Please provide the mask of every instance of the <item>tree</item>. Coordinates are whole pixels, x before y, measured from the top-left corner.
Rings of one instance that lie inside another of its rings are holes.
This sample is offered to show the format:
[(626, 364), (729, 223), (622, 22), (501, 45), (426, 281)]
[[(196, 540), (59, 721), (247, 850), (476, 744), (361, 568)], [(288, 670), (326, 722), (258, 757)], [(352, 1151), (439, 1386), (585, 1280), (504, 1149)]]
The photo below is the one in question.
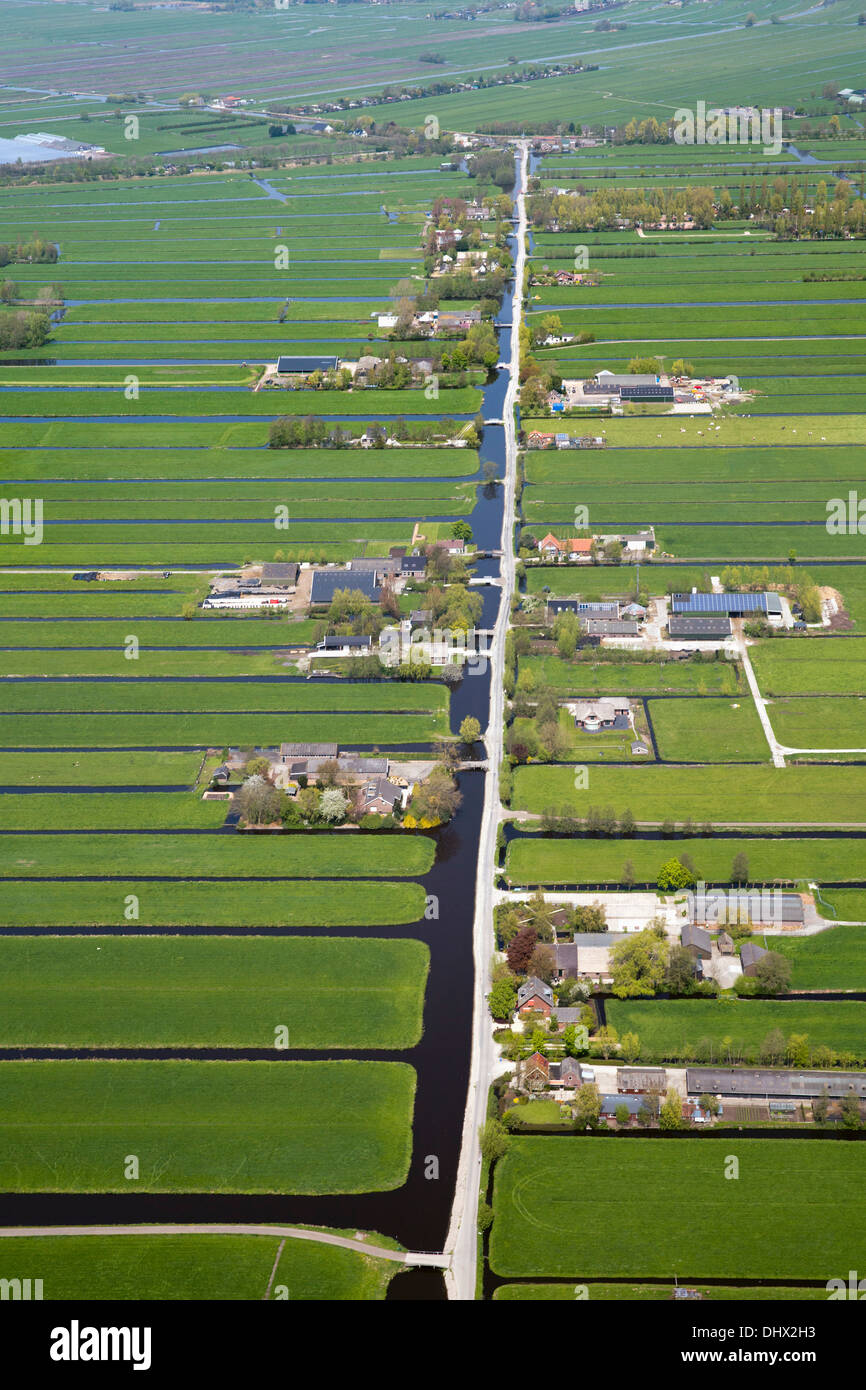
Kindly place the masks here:
[(612, 992), (619, 998), (650, 996), (662, 987), (668, 962), (669, 946), (664, 927), (650, 927), (618, 942), (610, 953), (611, 971), (613, 979)]
[(695, 983), (695, 962), (690, 951), (681, 945), (676, 945), (671, 948), (665, 977), (665, 984), (670, 992), (676, 994), (685, 994), (691, 991)]
[(735, 855), (733, 860), (730, 875), (731, 882), (737, 884), (744, 884), (748, 882), (749, 876), (749, 862), (745, 853), (740, 852)]
[(634, 836), (636, 827), (635, 819), (630, 808), (626, 808), (623, 812), (620, 821), (619, 831), (622, 838), (630, 838)]
[(417, 821), (427, 821), (432, 824), (448, 822), (460, 806), (462, 797), (456, 782), (447, 769), (437, 762), (433, 767), (426, 781), (420, 784), (413, 794), (409, 809)]
[(716, 1116), (720, 1113), (721, 1105), (716, 1096), (710, 1093), (702, 1093), (699, 1098), (699, 1104), (702, 1110), (706, 1113)]
[(620, 877), (620, 881), (623, 886), (627, 888), (633, 887), (636, 880), (636, 875), (634, 866), (631, 860), (626, 860), (623, 866)]
[(659, 870), (657, 878), (657, 886), (660, 893), (669, 893), (692, 887), (696, 883), (695, 874), (679, 858), (671, 858), (663, 863)]
[(760, 957), (754, 967), (754, 977), (757, 982), (759, 991), (763, 993), (777, 994), (786, 991), (790, 983), (792, 971), (792, 963), (790, 959), (778, 952), (770, 951), (765, 955)]
[(504, 1022), (510, 1019), (516, 1004), (516, 993), (513, 980), (510, 976), (497, 980), (492, 986), (488, 999), (488, 1004), (491, 1015), (495, 1020)]
[(246, 779), (236, 795), (236, 801), (242, 818), (249, 824), (268, 824), (280, 818), (281, 798), (279, 791), (261, 775), (257, 774)]
[(601, 1112), (602, 1101), (597, 1085), (593, 1083), (584, 1083), (577, 1092), (574, 1104), (574, 1116), (576, 1121), (581, 1128), (594, 1128), (598, 1123)]
[(537, 933), (533, 927), (526, 926), (519, 931), (508, 944), (506, 954), (509, 966), (514, 974), (525, 974), (538, 939)]
[(615, 1117), (618, 1125), (622, 1127), (626, 1126), (630, 1121), (631, 1114), (627, 1105), (623, 1103), (616, 1106)]
[(327, 789), (322, 793), (319, 805), (319, 813), (322, 818), (331, 823), (336, 823), (344, 819), (349, 805), (347, 797), (340, 788), (333, 787)]
[(635, 1032), (624, 1032), (621, 1038), (621, 1047), (623, 1056), (627, 1062), (632, 1063), (638, 1060), (640, 1053), (640, 1038)]
[(786, 1045), (784, 1036), (780, 1029), (776, 1028), (769, 1032), (762, 1041), (759, 1052), (760, 1062), (772, 1065), (778, 1064), (785, 1055)]
[(556, 969), (556, 956), (552, 947), (540, 941), (534, 949), (527, 966), (527, 973), (540, 979), (549, 984)]
[(822, 1123), (827, 1120), (829, 1113), (829, 1094), (826, 1085), (822, 1091), (821, 1095), (812, 1101), (812, 1114), (813, 1120), (817, 1123)]
[(477, 718), (468, 714), (461, 722), (459, 729), (459, 735), (461, 740), (470, 750), (480, 737), (481, 731), (481, 725)]
[(807, 1035), (793, 1034), (788, 1037), (786, 1048), (786, 1058), (792, 1067), (801, 1068), (807, 1068), (810, 1063), (810, 1049)]
[(616, 1029), (611, 1025), (603, 1025), (594, 1033), (593, 1041), (601, 1049), (604, 1059), (607, 1060), (617, 1044), (618, 1040), (618, 1034)]
[(841, 1115), (843, 1127), (850, 1130), (858, 1130), (862, 1128), (862, 1123), (859, 1099), (853, 1092), (849, 1092), (844, 1097), (841, 1103)]
[(679, 1092), (672, 1086), (668, 1091), (665, 1099), (661, 1106), (659, 1116), (660, 1128), (664, 1130), (675, 1130), (685, 1128), (685, 1123), (682, 1112), (682, 1099)]
[(498, 1119), (489, 1118), (479, 1132), (479, 1138), (482, 1157), (487, 1163), (494, 1163), (504, 1155), (508, 1146), (508, 1136), (504, 1127)]

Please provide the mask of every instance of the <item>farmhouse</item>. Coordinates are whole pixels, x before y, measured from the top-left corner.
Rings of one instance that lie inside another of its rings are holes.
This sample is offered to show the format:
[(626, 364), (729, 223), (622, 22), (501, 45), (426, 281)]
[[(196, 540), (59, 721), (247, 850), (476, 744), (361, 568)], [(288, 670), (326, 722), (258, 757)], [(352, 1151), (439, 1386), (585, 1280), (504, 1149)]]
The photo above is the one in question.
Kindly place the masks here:
[(616, 1112), (624, 1108), (628, 1110), (630, 1118), (638, 1115), (643, 1105), (643, 1101), (636, 1095), (615, 1094), (611, 1095), (602, 1095), (601, 1115), (605, 1120), (616, 1119)]
[(520, 1065), (520, 1080), (524, 1089), (535, 1091), (544, 1089), (547, 1085), (549, 1080), (549, 1064), (547, 1058), (543, 1054), (536, 1052), (526, 1059)]
[(592, 538), (568, 538), (561, 541), (550, 532), (538, 543), (538, 550), (543, 557), (556, 558), (566, 555), (572, 560), (589, 559), (593, 548), (594, 542)]
[(517, 1011), (520, 1016), (528, 1012), (537, 1011), (549, 1016), (553, 1005), (553, 992), (551, 987), (536, 977), (531, 976), (519, 987), (517, 997)]
[(396, 806), (405, 807), (411, 788), (400, 788), (382, 775), (370, 780), (364, 784), (361, 794), (361, 808), (365, 814), (388, 815), (392, 814)]
[(334, 634), (323, 637), (317, 644), (316, 649), (331, 655), (360, 655), (369, 653), (372, 648), (372, 640), (371, 636), (339, 635)]
[(573, 716), (576, 727), (588, 732), (597, 732), (603, 729), (628, 728), (631, 717), (631, 705), (629, 700), (623, 697), (602, 697), (593, 699), (581, 700), (565, 706)]

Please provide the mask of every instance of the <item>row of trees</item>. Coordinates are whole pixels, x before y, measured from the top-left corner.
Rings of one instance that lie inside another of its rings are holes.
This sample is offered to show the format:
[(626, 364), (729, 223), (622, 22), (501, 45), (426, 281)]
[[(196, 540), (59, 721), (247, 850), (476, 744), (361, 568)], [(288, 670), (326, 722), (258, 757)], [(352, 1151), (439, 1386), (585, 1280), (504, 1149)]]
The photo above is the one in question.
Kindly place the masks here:
[(555, 223), (560, 231), (581, 231), (610, 229), (627, 224), (651, 225), (665, 220), (679, 222), (690, 216), (699, 228), (710, 228), (717, 216), (712, 187), (690, 185), (679, 189), (650, 189), (638, 186), (602, 188), (591, 192), (535, 193), (528, 198), (528, 215), (531, 225), (537, 228), (549, 227)]
[(58, 258), (57, 245), (52, 241), (35, 235), (28, 241), (20, 240), (14, 243), (0, 243), (0, 267), (12, 264), (43, 263), (55, 263)]

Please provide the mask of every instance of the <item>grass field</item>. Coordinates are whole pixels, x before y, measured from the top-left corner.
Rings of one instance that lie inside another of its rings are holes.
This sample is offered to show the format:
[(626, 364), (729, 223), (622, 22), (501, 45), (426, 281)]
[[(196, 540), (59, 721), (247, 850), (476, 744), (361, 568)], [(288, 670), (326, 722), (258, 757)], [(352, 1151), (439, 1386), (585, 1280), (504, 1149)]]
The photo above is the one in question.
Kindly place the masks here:
[(555, 655), (528, 655), (520, 658), (519, 670), (532, 672), (537, 688), (548, 687), (563, 695), (604, 694), (609, 693), (650, 694), (679, 693), (711, 694), (736, 693), (738, 666), (727, 662), (650, 662), (606, 660), (604, 652), (599, 651), (596, 660), (566, 661)]
[(648, 1001), (610, 1000), (606, 1008), (608, 1020), (620, 1033), (631, 1030), (639, 1033), (643, 1058), (694, 1059), (695, 1050), (706, 1044), (719, 1064), (756, 1058), (762, 1039), (778, 1028), (787, 1038), (794, 1034), (807, 1036), (811, 1048), (827, 1046), (841, 1052), (849, 1052), (859, 1060), (866, 1058), (866, 1002), (739, 1000), (727, 997), (718, 1000)]
[[(400, 1186), (408, 1170), (415, 1075), (409, 1066), (384, 1062), (137, 1062), (65, 1061), (0, 1063), (0, 1185), (6, 1191), (202, 1192), (211, 1191), (308, 1193), (378, 1191)], [(139, 1176), (134, 1190), (124, 1175), (127, 1154), (139, 1158)]]
[[(263, 1300), (269, 1290), (293, 1301), (382, 1299), (399, 1264), (331, 1246), (302, 1240), (287, 1239), (277, 1262), (281, 1238), (275, 1235), (148, 1235), (145, 1228), (141, 1235), (8, 1237), (0, 1246), (0, 1277), (42, 1277), (44, 1301)], [(378, 1235), (370, 1237), (370, 1244), (390, 1249), (394, 1243)], [(37, 1268), (45, 1275), (32, 1275)]]
[(769, 748), (753, 702), (749, 697), (737, 700), (699, 699), (651, 700), (648, 707), (661, 758), (679, 762), (763, 762), (769, 759)]
[[(493, 1295), (494, 1301), (568, 1301), (573, 1303), (578, 1296), (589, 1301), (654, 1301), (670, 1301), (673, 1297), (673, 1281), (668, 1285), (637, 1284), (629, 1283), (606, 1284), (599, 1282), (579, 1285), (581, 1292), (577, 1293), (575, 1284), (504, 1284), (496, 1288)], [(705, 1301), (801, 1301), (826, 1300), (828, 1291), (823, 1287), (799, 1287), (756, 1285), (741, 1287), (718, 1285), (703, 1286), (698, 1283), (689, 1286), (696, 1287)]]
[(218, 927), (331, 927), (408, 924), (422, 917), (426, 898), (422, 885), (413, 882), (297, 880), (255, 884), (136, 879), (98, 883), (70, 879), (41, 883), (37, 894), (28, 880), (7, 880), (3, 889), (5, 923), (47, 929), (58, 927), (123, 927), (125, 920), (156, 928)]
[(799, 990), (835, 990), (844, 989), (858, 991), (866, 989), (866, 932), (862, 927), (842, 925), (806, 938), (767, 937), (765, 942), (759, 937), (762, 944), (789, 957), (793, 963), (791, 988)]
[(309, 938), (143, 938), (101, 937), (98, 942), (77, 938), (0, 938), (0, 973), (5, 1001), (0, 1028), (0, 1047), (274, 1047), (278, 1028), (288, 1029), (287, 1046), (294, 1050), (309, 1048), (378, 1049), (411, 1047), (419, 1040), (429, 952), (424, 943), (408, 940), (395, 941)]
[(866, 695), (866, 639), (857, 636), (803, 643), (776, 640), (752, 646), (750, 658), (763, 696), (782, 696), (823, 694), (830, 695)]
[[(159, 875), (172, 877), (311, 878), (405, 877), (425, 874), (432, 865), (435, 851), (433, 840), (421, 835), (376, 836), (342, 832), (307, 835), (299, 833), (273, 835), (267, 832), (247, 832), (234, 835), (206, 836), (137, 835), (112, 834), (109, 844), (111, 873), (133, 876)], [(99, 835), (34, 836), (19, 834), (0, 837), (0, 877), (26, 878), (63, 875), (73, 878), (106, 872), (106, 838)]]
[[(641, 1276), (679, 1277), (680, 1283), (709, 1277), (825, 1279), (856, 1265), (855, 1253), (862, 1245), (866, 1223), (863, 1206), (849, 1201), (863, 1165), (858, 1145), (791, 1140), (705, 1139), (668, 1143), (646, 1140), (532, 1138), (511, 1138), (507, 1156), (497, 1165), (490, 1265), (501, 1276), (624, 1276), (638, 1282)], [(698, 1208), (704, 1215), (701, 1240), (683, 1247), (682, 1212)], [(725, 1180), (725, 1167), (732, 1153), (739, 1161), (739, 1180)], [(779, 1172), (785, 1173), (784, 1191), (779, 1183)], [(634, 1239), (638, 1222), (642, 1239)]]
[(572, 767), (523, 767), (515, 769), (513, 807), (539, 814), (549, 807), (568, 807), (572, 815), (585, 815), (587, 806), (612, 806), (618, 817), (629, 807), (638, 821), (663, 822), (667, 817), (715, 823), (764, 823), (773, 825), (853, 823), (866, 823), (866, 774), (860, 767), (735, 767), (718, 765), (710, 776), (704, 767), (684, 768), (653, 766), (633, 768), (592, 767), (586, 787), (576, 791)]
[(686, 855), (693, 861), (697, 877), (711, 884), (729, 883), (735, 856), (745, 854), (750, 882), (761, 884), (781, 880), (845, 881), (866, 879), (866, 839), (843, 840), (812, 838), (774, 838), (722, 839), (698, 837), (645, 840), (636, 839), (552, 838), (533, 837), (514, 840), (507, 846), (506, 875), (514, 884), (620, 884), (626, 861), (632, 865), (637, 883), (655, 883), (662, 863)]

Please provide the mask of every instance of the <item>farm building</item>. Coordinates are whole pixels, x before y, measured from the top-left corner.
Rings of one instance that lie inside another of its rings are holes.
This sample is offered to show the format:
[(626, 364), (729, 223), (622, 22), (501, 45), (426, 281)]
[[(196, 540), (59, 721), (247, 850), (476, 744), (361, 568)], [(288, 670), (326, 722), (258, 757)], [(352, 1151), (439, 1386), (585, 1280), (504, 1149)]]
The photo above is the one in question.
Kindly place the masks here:
[(616, 374), (608, 370), (603, 370), (596, 374), (594, 380), (583, 382), (583, 390), (585, 395), (614, 395), (625, 401), (673, 401), (674, 395), (673, 386), (664, 382), (655, 374)]
[(826, 1092), (831, 1099), (840, 1099), (851, 1092), (866, 1101), (866, 1073), (858, 1072), (788, 1070), (784, 1069), (720, 1068), (688, 1067), (686, 1074), (687, 1090), (690, 1096), (704, 1093), (742, 1099), (765, 1100), (769, 1098), (811, 1100)]
[(689, 920), (694, 924), (711, 928), (733, 924), (802, 926), (805, 918), (802, 899), (798, 893), (785, 892), (780, 889), (702, 889), (688, 895)]
[(637, 1095), (653, 1091), (664, 1092), (667, 1084), (667, 1075), (665, 1067), (619, 1067), (617, 1078), (617, 1088), (620, 1093)]
[(575, 1059), (566, 1055), (561, 1061), (549, 1062), (549, 1079), (551, 1083), (556, 1082), (561, 1086), (578, 1087), (582, 1084), (580, 1063)]
[(732, 636), (732, 625), (731, 618), (724, 614), (711, 615), (675, 614), (668, 618), (668, 632), (671, 640), (723, 640)]
[(672, 615), (723, 615), (729, 618), (763, 616), (771, 622), (781, 621), (783, 612), (780, 595), (769, 592), (742, 592), (708, 593), (692, 591), (691, 593), (673, 593), (670, 600)]
[(373, 602), (378, 602), (381, 595), (381, 586), (378, 573), (374, 571), (351, 571), (342, 568), (338, 569), (314, 570), (310, 594), (310, 605), (326, 605), (330, 604), (337, 590), (349, 590), (360, 593)]
[(336, 356), (301, 356), (279, 355), (277, 363), (277, 374), (294, 375), (304, 375), (317, 371), (327, 371), (336, 370), (340, 364), (340, 359)]
[(696, 960), (701, 959), (710, 959), (712, 954), (712, 945), (709, 933), (689, 921), (683, 925), (681, 933), (681, 945), (690, 951)]
[(634, 621), (622, 619), (601, 619), (589, 618), (584, 622), (584, 627), (588, 636), (603, 637), (638, 637), (640, 633), (639, 624)]
[(769, 954), (767, 950), (750, 941), (745, 941), (742, 945), (740, 951), (740, 957), (743, 973), (748, 976), (754, 976), (756, 967), (761, 959)]

